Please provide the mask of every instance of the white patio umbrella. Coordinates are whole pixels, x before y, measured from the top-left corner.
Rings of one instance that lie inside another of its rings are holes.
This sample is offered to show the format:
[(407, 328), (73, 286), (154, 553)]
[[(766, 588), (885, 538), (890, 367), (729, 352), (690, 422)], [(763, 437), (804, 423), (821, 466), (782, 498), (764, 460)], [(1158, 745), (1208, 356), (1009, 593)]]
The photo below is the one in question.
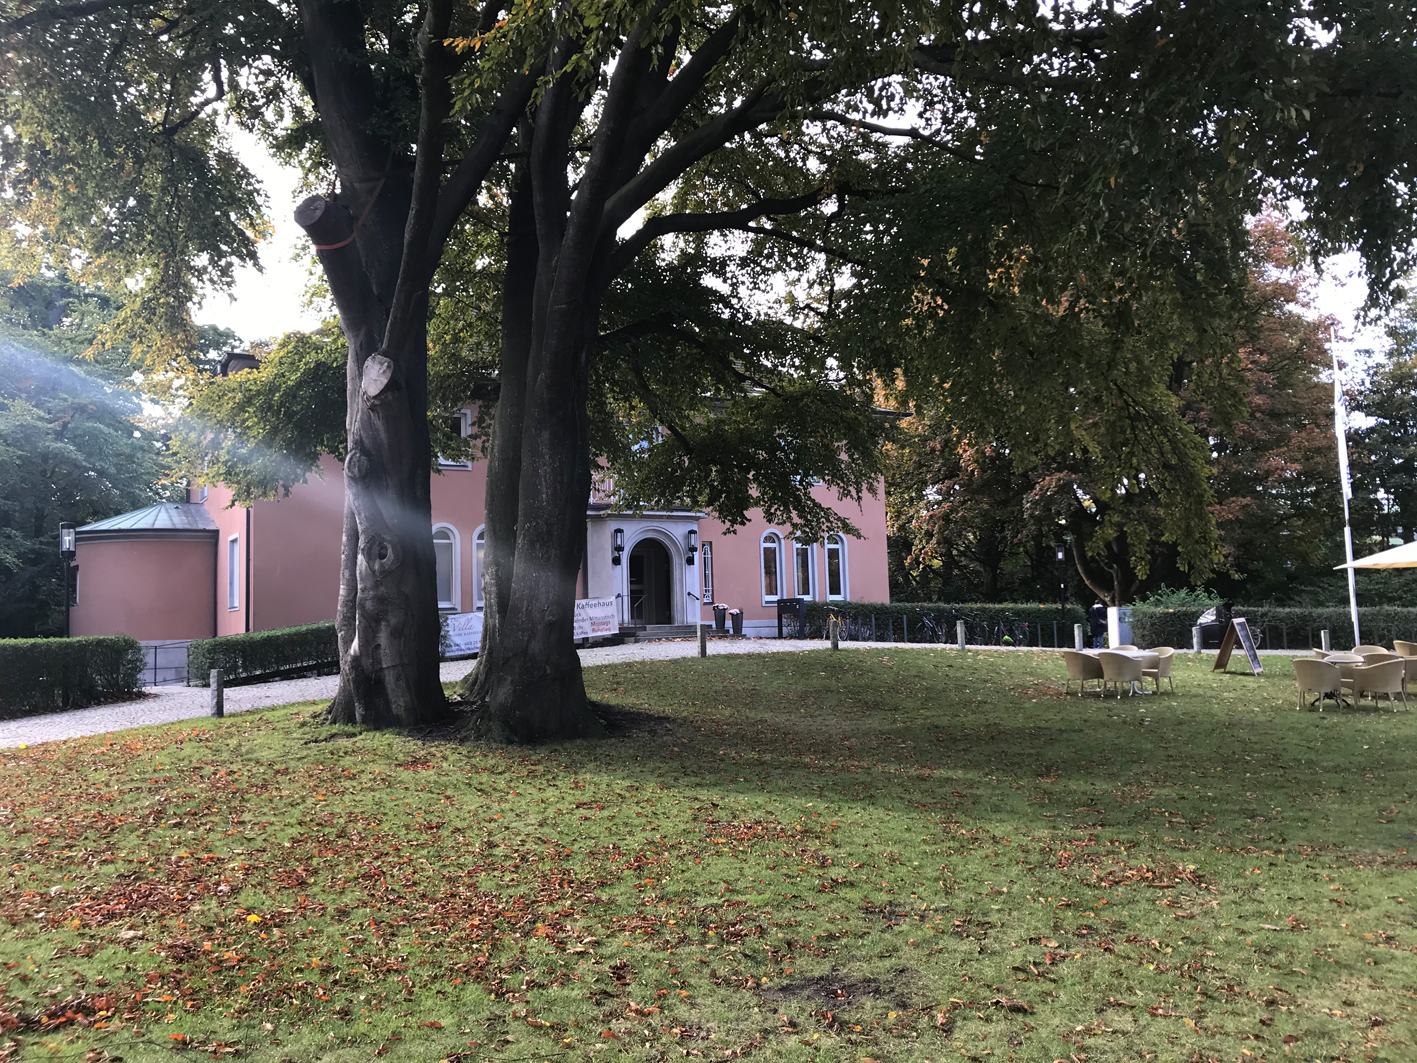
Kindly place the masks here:
[(1382, 569), (1417, 568), (1417, 540), (1335, 567), (1336, 570), (1350, 569)]

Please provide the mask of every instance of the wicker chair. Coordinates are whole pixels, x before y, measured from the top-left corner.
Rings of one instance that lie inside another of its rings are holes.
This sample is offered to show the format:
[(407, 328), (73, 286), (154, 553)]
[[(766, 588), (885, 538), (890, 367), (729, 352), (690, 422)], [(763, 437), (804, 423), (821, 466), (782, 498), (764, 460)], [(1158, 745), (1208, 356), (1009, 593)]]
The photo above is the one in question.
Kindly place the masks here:
[(1071, 692), (1071, 682), (1075, 680), (1079, 682), (1078, 695), (1082, 696), (1088, 682), (1097, 682), (1099, 695), (1104, 677), (1102, 665), (1096, 657), (1073, 650), (1062, 650), (1062, 655), (1067, 668), (1067, 680), (1065, 684), (1065, 694)]
[(1376, 709), (1379, 695), (1387, 695), (1395, 710), (1395, 696), (1402, 696), (1406, 707), (1405, 684), (1405, 663), (1400, 660), (1354, 666), (1351, 678), (1344, 681), (1353, 691), (1356, 699), (1366, 694), (1372, 697)]
[(1314, 648), (1312, 652), (1314, 659), (1323, 660), (1329, 656), (1331, 651), (1327, 651), (1319, 648)]
[(1385, 646), (1364, 644), (1355, 647), (1349, 652), (1361, 656), (1371, 653), (1391, 653)]
[(1417, 657), (1417, 643), (1400, 640), (1394, 640), (1394, 651), (1399, 655), (1406, 657)]
[(1130, 694), (1134, 689), (1133, 685), (1143, 680), (1142, 660), (1120, 653), (1100, 650), (1098, 656), (1103, 672), (1103, 691), (1104, 697), (1109, 684), (1116, 686), (1118, 699), (1120, 699), (1122, 685), (1127, 684)]
[(1318, 707), (1322, 711), (1324, 698), (1331, 693), (1337, 701), (1343, 697), (1343, 680), (1338, 667), (1321, 660), (1299, 658), (1293, 662), (1299, 695), (1299, 709), (1304, 707), (1303, 698), (1308, 691), (1318, 694)]
[(1363, 663), (1366, 665), (1406, 660), (1402, 656), (1386, 651), (1381, 652), (1363, 653)]
[(1110, 647), (1110, 649), (1121, 651), (1135, 651), (1139, 649), (1138, 646), (1130, 644), (1125, 644), (1114, 647)]
[(1158, 647), (1154, 650), (1158, 656), (1157, 663), (1153, 666), (1143, 668), (1143, 675), (1153, 680), (1155, 684), (1155, 690), (1159, 695), (1159, 682), (1162, 677), (1167, 679), (1170, 690), (1174, 693), (1174, 684), (1172, 680), (1172, 664), (1176, 650), (1171, 647)]

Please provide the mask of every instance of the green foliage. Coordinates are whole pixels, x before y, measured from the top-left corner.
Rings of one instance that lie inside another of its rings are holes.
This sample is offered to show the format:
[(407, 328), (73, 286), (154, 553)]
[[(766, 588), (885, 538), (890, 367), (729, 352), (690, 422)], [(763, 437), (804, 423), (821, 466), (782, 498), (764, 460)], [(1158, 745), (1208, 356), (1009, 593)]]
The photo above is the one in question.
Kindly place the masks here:
[(1372, 529), (1383, 543), (1392, 538), (1417, 538), (1417, 295), (1412, 296), (1386, 324), (1387, 346), (1365, 385), (1349, 401), (1369, 421), (1349, 433), (1353, 447), (1355, 492), (1373, 501)]
[(134, 398), (65, 356), (47, 350), (46, 336), (17, 333), (18, 342), (0, 336), (0, 603), (0, 638), (63, 633), (64, 591), (57, 541), (59, 522), (68, 520), (80, 525), (152, 504), (172, 494), (161, 485), (164, 470), (160, 440), (135, 422), (140, 410)]
[(70, 709), (139, 696), (144, 662), (143, 649), (136, 639), (126, 635), (119, 636), (33, 639), (0, 638), (0, 717), (9, 718)]
[(218, 121), (223, 101), (241, 107), (252, 62), (269, 62), (280, 31), (269, 5), (241, 3), (216, 10), (147, 8), (138, 18), (128, 5), (96, 5), (78, 30), (52, 21), (45, 5), (5, 5), (7, 56), (0, 106), (0, 169), (6, 194), (0, 202), (0, 261), (29, 277), (51, 268), (75, 268), (84, 279), (120, 292), (131, 281), (134, 289), (99, 330), (98, 348), (122, 339), (145, 366), (164, 367), (185, 358), (197, 339), (188, 311), (204, 288), (230, 286), (237, 265), (256, 263), (256, 245), (264, 230), (260, 194), (251, 173), (229, 147)]
[(224, 683), (298, 673), (327, 674), (338, 670), (339, 658), (337, 638), (333, 621), (281, 629), (244, 633), (194, 641), (188, 645), (188, 686), (208, 686), (211, 669), (222, 668)]
[(1138, 597), (1133, 606), (1164, 610), (1181, 610), (1197, 608), (1202, 611), (1216, 604), (1216, 596), (1208, 591), (1193, 587), (1173, 588), (1162, 586)]
[[(1321, 645), (1320, 633), (1324, 628), (1330, 631), (1332, 647), (1336, 650), (1353, 647), (1351, 616), (1347, 607), (1331, 606), (1316, 607), (1261, 605), (1236, 605), (1232, 615), (1247, 619), (1261, 649), (1308, 649)], [(1208, 603), (1190, 608), (1175, 607), (1133, 606), (1131, 623), (1136, 644), (1145, 647), (1168, 645), (1179, 648), (1191, 648), (1192, 630), (1202, 612), (1215, 603)], [(1359, 623), (1363, 643), (1391, 645), (1394, 639), (1417, 640), (1417, 606), (1359, 606)]]
[(342, 459), (345, 451), (346, 344), (337, 327), (328, 326), (316, 333), (289, 333), (268, 350), (255, 352), (262, 357), (258, 367), (211, 379), (200, 388), (173, 428), (174, 465), (197, 482), (223, 483), (232, 488), (236, 505), (247, 505), (255, 499), (288, 495), (293, 484), (303, 483), (324, 453)]

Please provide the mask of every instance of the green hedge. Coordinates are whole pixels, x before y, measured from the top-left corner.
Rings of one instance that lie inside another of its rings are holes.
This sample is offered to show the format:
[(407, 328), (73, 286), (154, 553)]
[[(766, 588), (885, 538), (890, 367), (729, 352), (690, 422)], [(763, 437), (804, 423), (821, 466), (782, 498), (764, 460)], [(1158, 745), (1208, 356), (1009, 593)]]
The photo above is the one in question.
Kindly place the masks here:
[(188, 646), (188, 686), (207, 686), (211, 669), (222, 668), (225, 682), (299, 672), (331, 673), (338, 670), (338, 643), (333, 620), (314, 624), (193, 641)]
[[(1320, 645), (1322, 629), (1330, 630), (1332, 649), (1349, 649), (1353, 646), (1351, 617), (1347, 607), (1301, 607), (1254, 605), (1236, 605), (1234, 615), (1246, 618), (1260, 648), (1306, 650)], [(1185, 649), (1192, 647), (1192, 629), (1202, 609), (1172, 610), (1137, 606), (1132, 609), (1132, 628), (1136, 644), (1145, 647), (1168, 645)], [(1394, 639), (1417, 641), (1417, 608), (1377, 606), (1359, 609), (1360, 630), (1364, 643), (1391, 646)]]
[[(1073, 624), (1086, 624), (1086, 611), (1080, 606), (1069, 606), (1060, 612), (1058, 605), (1028, 604), (823, 602), (805, 602), (802, 634), (806, 637), (825, 637), (828, 616), (834, 616), (843, 623), (843, 637), (850, 641), (955, 642), (957, 621), (966, 622), (967, 641), (974, 645), (999, 645), (1007, 638), (1015, 645), (1073, 646)], [(788, 634), (791, 621), (785, 621), (784, 634)]]
[(35, 639), (0, 639), (0, 717), (8, 718), (71, 709), (139, 695), (145, 655), (137, 639), (123, 636)]

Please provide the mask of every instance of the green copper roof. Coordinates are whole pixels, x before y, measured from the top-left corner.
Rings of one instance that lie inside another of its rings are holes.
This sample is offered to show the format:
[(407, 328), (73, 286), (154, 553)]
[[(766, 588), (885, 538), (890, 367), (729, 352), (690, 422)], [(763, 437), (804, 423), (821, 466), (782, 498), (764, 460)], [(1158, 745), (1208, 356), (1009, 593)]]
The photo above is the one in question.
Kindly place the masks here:
[(102, 537), (110, 533), (216, 533), (216, 525), (204, 504), (165, 502), (78, 527), (76, 535)]

